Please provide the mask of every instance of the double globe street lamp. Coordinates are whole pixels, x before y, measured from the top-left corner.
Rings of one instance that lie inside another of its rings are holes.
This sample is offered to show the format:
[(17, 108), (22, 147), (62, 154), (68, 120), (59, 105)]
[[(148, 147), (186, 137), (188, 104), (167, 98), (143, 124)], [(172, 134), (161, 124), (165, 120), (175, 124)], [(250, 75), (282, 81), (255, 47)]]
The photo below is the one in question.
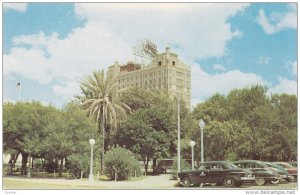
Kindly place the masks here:
[(199, 123), (200, 130), (201, 134), (201, 163), (205, 162), (204, 161), (204, 153), (203, 138), (203, 132), (205, 125), (204, 121), (201, 119)]
[(194, 170), (194, 151), (195, 141), (190, 141), (190, 143), (192, 154), (192, 170)]

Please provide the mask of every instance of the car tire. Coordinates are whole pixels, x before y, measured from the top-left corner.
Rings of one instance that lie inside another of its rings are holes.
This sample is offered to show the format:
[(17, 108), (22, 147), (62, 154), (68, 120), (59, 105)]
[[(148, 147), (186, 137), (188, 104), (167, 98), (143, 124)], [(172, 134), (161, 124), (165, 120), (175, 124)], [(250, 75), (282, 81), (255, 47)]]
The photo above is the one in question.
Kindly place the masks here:
[(188, 177), (184, 177), (186, 178), (183, 178), (182, 182), (182, 186), (185, 187), (191, 187), (191, 182), (189, 178)]
[(209, 183), (211, 187), (212, 185), (213, 187), (218, 185), (216, 184), (218, 183)]
[(295, 182), (296, 180), (295, 176), (290, 177), (292, 178), (287, 178), (287, 182)]
[(273, 184), (278, 184), (280, 181), (280, 179), (274, 179), (276, 180), (271, 180), (270, 183)]
[(235, 186), (235, 182), (236, 183), (234, 179), (230, 177), (226, 178), (224, 180), (224, 185), (227, 187), (231, 187)]
[(255, 181), (256, 185), (261, 186), (265, 184), (266, 182), (264, 178), (256, 178)]
[(236, 182), (235, 185), (236, 187), (240, 187), (242, 184), (242, 182)]

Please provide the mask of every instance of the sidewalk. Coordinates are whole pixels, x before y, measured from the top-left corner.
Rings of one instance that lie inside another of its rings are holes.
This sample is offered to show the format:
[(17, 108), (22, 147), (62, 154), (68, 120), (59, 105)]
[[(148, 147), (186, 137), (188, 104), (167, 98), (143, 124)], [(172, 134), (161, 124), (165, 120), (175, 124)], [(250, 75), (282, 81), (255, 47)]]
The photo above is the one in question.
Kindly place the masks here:
[(3, 184), (4, 188), (6, 188), (5, 185), (6, 182), (16, 182), (16, 184), (20, 182), (25, 182), (33, 184), (33, 186), (39, 186), (39, 189), (43, 189), (43, 183), (46, 189), (48, 188), (45, 186), (53, 185), (57, 189), (67, 189), (65, 188), (72, 189), (84, 188), (89, 189), (175, 189), (174, 184), (175, 185), (179, 182), (175, 180), (170, 180), (170, 174), (163, 174), (156, 176), (151, 176), (135, 181), (96, 181), (92, 182), (85, 180), (76, 179), (72, 180), (60, 179), (43, 179), (31, 178), (9, 177), (4, 177)]

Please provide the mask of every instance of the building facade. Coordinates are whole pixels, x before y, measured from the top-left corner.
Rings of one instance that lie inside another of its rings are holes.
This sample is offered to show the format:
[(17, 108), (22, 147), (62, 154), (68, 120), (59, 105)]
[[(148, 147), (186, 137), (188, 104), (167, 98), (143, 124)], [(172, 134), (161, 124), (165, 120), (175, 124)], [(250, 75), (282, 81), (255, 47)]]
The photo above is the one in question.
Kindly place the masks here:
[(125, 65), (121, 65), (116, 62), (108, 68), (108, 76), (113, 76), (117, 77), (118, 83), (118, 91), (122, 92), (121, 91), (129, 87), (133, 86), (137, 86), (142, 87), (146, 89), (155, 89), (164, 91), (169, 93), (171, 97), (177, 97), (178, 93), (185, 102), (190, 111), (191, 103), (191, 67), (186, 65), (178, 59), (178, 55), (170, 52), (170, 48), (168, 46), (165, 52), (160, 54), (156, 54), (153, 60), (147, 65), (143, 65), (137, 64), (133, 62), (129, 62)]

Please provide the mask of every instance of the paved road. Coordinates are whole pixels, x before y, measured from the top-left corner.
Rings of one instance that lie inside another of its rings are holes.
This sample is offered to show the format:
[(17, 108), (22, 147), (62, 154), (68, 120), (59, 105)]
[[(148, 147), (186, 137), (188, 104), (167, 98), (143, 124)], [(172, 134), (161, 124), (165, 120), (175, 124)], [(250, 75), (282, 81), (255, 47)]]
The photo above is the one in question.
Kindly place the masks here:
[[(3, 182), (3, 188), (6, 189), (188, 189), (192, 190), (211, 189), (230, 189), (223, 186), (219, 186), (215, 187), (208, 186), (188, 188), (178, 187), (178, 181), (174, 180), (170, 180), (170, 174), (163, 174), (158, 176), (149, 176), (136, 181), (100, 181), (90, 182), (86, 180), (74, 179), (76, 180), (56, 179), (41, 179), (33, 178), (11, 177), (4, 177)], [(297, 188), (297, 183), (293, 182), (291, 183), (284, 183), (277, 185), (253, 186), (255, 185), (243, 185), (239, 188), (233, 188), (231, 189), (254, 190), (280, 190), (278, 189), (292, 190)]]

